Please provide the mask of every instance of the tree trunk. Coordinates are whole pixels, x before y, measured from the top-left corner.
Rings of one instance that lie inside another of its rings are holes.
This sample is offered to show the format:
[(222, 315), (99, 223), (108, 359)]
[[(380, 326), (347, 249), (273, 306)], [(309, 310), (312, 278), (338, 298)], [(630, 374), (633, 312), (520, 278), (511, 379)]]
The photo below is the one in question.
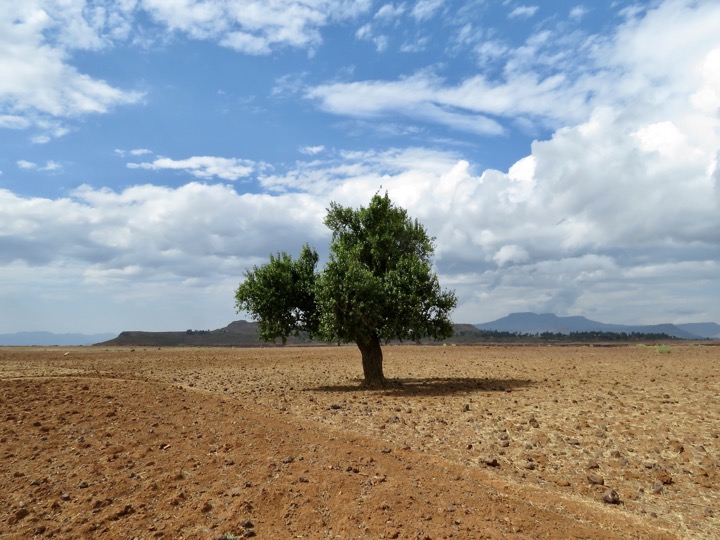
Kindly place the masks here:
[(358, 341), (357, 344), (361, 352), (364, 376), (364, 385), (371, 387), (385, 386), (386, 382), (383, 373), (383, 355), (379, 338), (374, 334), (367, 343)]

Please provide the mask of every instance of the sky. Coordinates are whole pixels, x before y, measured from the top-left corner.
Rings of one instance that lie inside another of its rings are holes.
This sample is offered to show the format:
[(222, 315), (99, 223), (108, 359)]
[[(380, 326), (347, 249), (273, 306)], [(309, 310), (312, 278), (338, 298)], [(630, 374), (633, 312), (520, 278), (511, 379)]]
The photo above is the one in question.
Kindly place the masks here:
[(584, 316), (607, 323), (720, 322), (720, 2), (714, 0), (563, 2), (412, 0), (392, 2), (361, 0), (1, 0), (0, 5), (0, 333), (38, 330), (87, 333), (221, 328), (248, 315), (235, 312), (234, 292), (247, 270), (280, 250), (295, 255), (307, 241), (327, 261), (330, 233), (322, 222), (331, 201), (357, 208), (384, 191), (435, 237), (434, 265), (443, 287), (455, 290), (459, 301), (452, 318), (459, 323), (484, 323), (518, 311)]

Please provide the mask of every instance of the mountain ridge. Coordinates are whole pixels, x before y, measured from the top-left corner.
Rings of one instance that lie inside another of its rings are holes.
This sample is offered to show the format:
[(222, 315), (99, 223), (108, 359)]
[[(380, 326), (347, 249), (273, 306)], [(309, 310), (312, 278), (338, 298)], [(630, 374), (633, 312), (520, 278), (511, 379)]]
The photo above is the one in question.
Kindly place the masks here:
[(591, 320), (583, 316), (570, 316), (562, 317), (551, 313), (515, 312), (494, 321), (474, 325), (477, 329), (534, 334), (540, 334), (546, 332), (569, 334), (573, 332), (590, 332), (594, 331), (620, 333), (662, 333), (681, 339), (720, 339), (720, 325), (713, 323), (700, 323), (637, 325), (609, 324)]
[[(163, 332), (124, 331), (119, 334), (104, 333), (98, 334), (67, 333), (59, 334), (42, 331), (0, 334), (0, 346), (50, 346), (125, 345), (170, 346), (175, 345), (198, 346), (264, 346), (273, 345), (259, 341), (256, 323), (238, 319), (221, 328), (214, 330), (194, 330)], [(672, 324), (636, 325), (609, 324), (591, 320), (583, 316), (558, 316), (551, 313), (516, 312), (494, 321), (475, 324), (455, 324), (455, 335), (452, 341), (468, 342), (477, 337), (472, 329), (534, 335), (546, 332), (568, 334), (575, 332), (597, 332), (656, 334), (666, 334), (673, 337), (692, 340), (711, 339), (720, 339), (720, 325), (712, 322)], [(289, 337), (288, 345), (309, 344), (306, 338)]]
[(0, 334), (0, 346), (81, 346), (92, 345), (99, 342), (114, 338), (117, 334), (109, 333), (88, 334), (78, 333), (65, 333), (59, 334), (46, 331), (29, 331), (23, 332)]

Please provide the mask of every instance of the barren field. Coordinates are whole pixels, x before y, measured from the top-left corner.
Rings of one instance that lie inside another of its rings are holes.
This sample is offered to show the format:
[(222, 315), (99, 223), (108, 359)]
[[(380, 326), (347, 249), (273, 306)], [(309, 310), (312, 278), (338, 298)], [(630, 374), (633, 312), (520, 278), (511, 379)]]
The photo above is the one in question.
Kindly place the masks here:
[(649, 347), (447, 347), (385, 346), (385, 375), (399, 382), (384, 390), (360, 389), (361, 360), (355, 347), (238, 349), (0, 348), (0, 538), (207, 539), (254, 537), (323, 539), (638, 538), (720, 538), (720, 347), (673, 343), (668, 351)]

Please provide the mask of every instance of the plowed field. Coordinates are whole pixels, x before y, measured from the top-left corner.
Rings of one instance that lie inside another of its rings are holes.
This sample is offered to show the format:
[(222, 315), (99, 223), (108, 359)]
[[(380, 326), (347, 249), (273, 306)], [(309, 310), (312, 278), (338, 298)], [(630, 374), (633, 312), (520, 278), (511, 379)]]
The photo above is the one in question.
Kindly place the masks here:
[(673, 343), (669, 350), (653, 347), (452, 347), (386, 346), (385, 374), (396, 382), (383, 390), (360, 388), (360, 357), (355, 347), (269, 348), (259, 349), (0, 348), (0, 539), (57, 538), (149, 539), (290, 538), (322, 539), (637, 538), (720, 538), (720, 347)]

